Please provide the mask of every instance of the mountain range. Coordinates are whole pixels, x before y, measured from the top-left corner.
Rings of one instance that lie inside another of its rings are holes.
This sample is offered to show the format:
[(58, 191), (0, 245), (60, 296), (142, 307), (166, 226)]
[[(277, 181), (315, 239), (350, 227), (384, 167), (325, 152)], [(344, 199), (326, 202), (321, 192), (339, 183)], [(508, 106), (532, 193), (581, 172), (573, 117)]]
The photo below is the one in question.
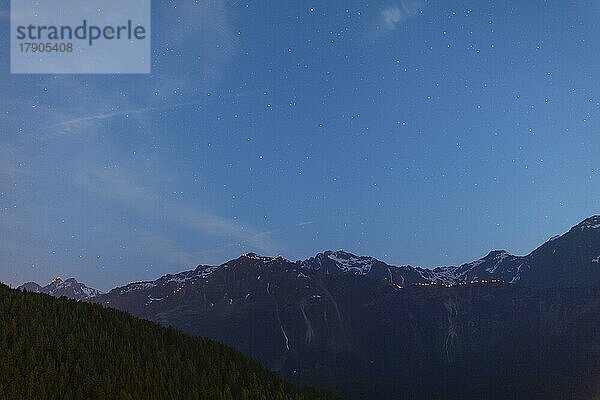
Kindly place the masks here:
[(18, 287), (21, 290), (34, 293), (41, 293), (48, 294), (55, 297), (60, 297), (65, 296), (65, 297), (77, 300), (86, 300), (99, 295), (103, 293), (99, 290), (89, 287), (84, 284), (79, 282), (74, 278), (70, 278), (63, 281), (60, 277), (57, 277), (44, 287), (34, 282), (28, 282)]
[[(213, 339), (233, 347), (254, 358), (272, 371), (293, 382), (329, 389), (347, 398), (366, 399), (393, 398), (497, 399), (510, 398), (562, 399), (567, 392), (572, 400), (600, 394), (600, 217), (595, 215), (576, 225), (563, 235), (553, 238), (525, 256), (516, 256), (498, 249), (474, 262), (430, 269), (410, 266), (393, 266), (371, 257), (354, 255), (343, 251), (326, 251), (306, 260), (293, 262), (281, 257), (265, 257), (250, 252), (218, 266), (200, 265), (195, 269), (149, 281), (134, 282), (105, 293), (79, 298), (119, 309), (163, 325), (174, 326), (188, 333)], [(20, 289), (38, 288), (30, 283)]]
[[(481, 259), (460, 265), (429, 268), (407, 266), (393, 266), (372, 257), (354, 255), (343, 250), (322, 252), (306, 260), (293, 262), (298, 270), (321, 271), (326, 274), (344, 274), (359, 275), (397, 286), (434, 283), (451, 286), (470, 283), (494, 281), (510, 283), (517, 283), (530, 287), (586, 287), (600, 285), (600, 214), (584, 220), (565, 233), (554, 237), (524, 257), (513, 255), (504, 250), (494, 250)], [(64, 296), (79, 300), (89, 299), (103, 293), (99, 290), (91, 288), (71, 278), (64, 280), (58, 277), (44, 287), (34, 282), (28, 282), (18, 287), (19, 289), (49, 294), (57, 297)], [(139, 289), (160, 286), (180, 280), (189, 281), (195, 276), (203, 278), (220, 268), (226, 267), (235, 260), (216, 266), (200, 265), (194, 270), (172, 275), (166, 275), (154, 281), (133, 282), (125, 286), (113, 289), (125, 293)], [(291, 262), (282, 257), (270, 257), (260, 256), (253, 253), (245, 253), (241, 258), (256, 259), (266, 262)]]

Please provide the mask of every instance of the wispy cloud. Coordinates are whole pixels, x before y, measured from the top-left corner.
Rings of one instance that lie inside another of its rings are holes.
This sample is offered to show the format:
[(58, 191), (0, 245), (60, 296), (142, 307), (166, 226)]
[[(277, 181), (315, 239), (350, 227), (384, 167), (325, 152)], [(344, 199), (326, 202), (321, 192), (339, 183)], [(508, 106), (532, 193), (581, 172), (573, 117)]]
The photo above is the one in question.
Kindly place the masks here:
[(418, 15), (424, 6), (423, 1), (410, 1), (403, 1), (399, 4), (386, 7), (381, 12), (380, 19), (382, 27), (388, 30), (395, 30), (398, 26), (414, 16)]
[(296, 227), (301, 227), (311, 225), (316, 223), (316, 221), (305, 221), (307, 222), (303, 222), (295, 224)]
[(144, 218), (161, 219), (167, 224), (171, 224), (190, 231), (196, 234), (212, 237), (223, 237), (235, 243), (246, 245), (267, 254), (277, 253), (281, 248), (271, 235), (275, 231), (261, 231), (228, 218), (223, 217), (198, 206), (192, 206), (178, 202), (170, 202), (168, 197), (163, 190), (157, 190), (157, 187), (167, 187), (167, 181), (161, 182), (161, 178), (153, 174), (150, 180), (142, 174), (122, 169), (106, 169), (101, 167), (86, 170), (76, 177), (78, 183), (89, 191), (107, 199), (122, 204)]
[[(196, 98), (188, 101), (172, 102), (162, 106), (150, 106), (139, 108), (128, 108), (120, 111), (108, 112), (100, 112), (93, 114), (71, 115), (64, 115), (56, 122), (46, 126), (41, 127), (35, 133), (36, 137), (49, 139), (82, 132), (83, 128), (87, 128), (96, 125), (99, 127), (103, 123), (116, 118), (147, 114), (151, 115), (156, 113), (175, 110), (186, 107), (202, 105), (209, 101), (205, 98)], [(219, 94), (215, 96), (222, 100), (233, 97), (236, 98), (241, 98), (258, 94), (264, 92), (264, 89), (256, 90), (239, 91), (234, 93)], [(311, 84), (307, 83), (299, 86), (306, 87)]]
[(172, 110), (183, 107), (201, 104), (203, 102), (198, 100), (199, 101), (193, 101), (174, 103), (160, 107), (149, 107), (134, 109), (130, 109), (121, 111), (97, 114), (71, 118), (55, 123), (43, 128), (45, 133), (44, 137), (53, 137), (68, 134), (95, 123), (100, 123), (114, 118), (121, 117), (166, 111)]

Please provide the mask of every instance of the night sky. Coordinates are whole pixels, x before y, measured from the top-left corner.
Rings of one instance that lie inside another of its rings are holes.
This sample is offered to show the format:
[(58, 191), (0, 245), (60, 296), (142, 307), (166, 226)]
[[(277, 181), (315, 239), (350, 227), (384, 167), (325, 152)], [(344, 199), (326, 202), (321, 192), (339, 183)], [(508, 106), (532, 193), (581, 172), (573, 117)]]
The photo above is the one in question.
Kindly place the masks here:
[(53, 276), (72, 277), (100, 289), (231, 259), (246, 251), (301, 260), (329, 248), (374, 256), (390, 263), (432, 266), (468, 262), (499, 248), (521, 255), (600, 210), (600, 3), (596, 1), (505, 0), (501, 1), (306, 1), (185, 0), (152, 2), (152, 75), (10, 75), (8, 1), (0, 7), (0, 281), (15, 285), (31, 280), (46, 284)]

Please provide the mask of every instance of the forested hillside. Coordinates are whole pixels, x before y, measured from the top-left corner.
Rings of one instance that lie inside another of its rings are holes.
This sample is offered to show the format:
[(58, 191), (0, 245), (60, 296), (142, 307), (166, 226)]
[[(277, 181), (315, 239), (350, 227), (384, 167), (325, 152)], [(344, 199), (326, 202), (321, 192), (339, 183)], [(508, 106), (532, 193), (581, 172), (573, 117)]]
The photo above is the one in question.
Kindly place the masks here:
[(125, 313), (100, 306), (41, 294), (23, 293), (0, 284), (0, 399), (58, 399), (62, 400), (83, 399), (159, 400), (180, 399), (266, 399), (283, 400), (334, 399), (334, 396), (310, 390), (302, 390), (282, 381), (242, 354), (217, 343), (205, 339), (188, 336), (178, 331), (135, 318)]

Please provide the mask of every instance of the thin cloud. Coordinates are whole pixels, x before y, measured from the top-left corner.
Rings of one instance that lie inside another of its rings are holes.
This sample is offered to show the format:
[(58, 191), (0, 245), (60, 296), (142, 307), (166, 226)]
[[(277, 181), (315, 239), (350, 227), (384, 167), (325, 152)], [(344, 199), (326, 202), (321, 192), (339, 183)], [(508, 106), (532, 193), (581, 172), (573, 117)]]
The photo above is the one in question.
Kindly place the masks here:
[(190, 101), (188, 102), (175, 103), (162, 107), (148, 107), (136, 109), (132, 109), (109, 113), (103, 113), (69, 119), (51, 125), (44, 129), (55, 130), (54, 134), (66, 133), (70, 130), (64, 128), (75, 127), (80, 127), (90, 123), (100, 122), (118, 117), (121, 117), (131, 115), (142, 114), (172, 110), (177, 108), (201, 104), (201, 101)]
[[(72, 117), (68, 117), (60, 121), (43, 128), (46, 133), (43, 137), (53, 137), (65, 135), (76, 132), (80, 132), (82, 128), (86, 127), (92, 124), (101, 123), (115, 118), (133, 115), (140, 115), (174, 110), (185, 107), (201, 105), (207, 102), (206, 98), (202, 99), (198, 99), (182, 102), (176, 102), (162, 106), (151, 106), (134, 109), (128, 109), (120, 111)], [(264, 92), (264, 88), (259, 90), (251, 90), (233, 93), (224, 94), (217, 96), (221, 99), (225, 99), (231, 97), (240, 98)]]
[(97, 195), (126, 206), (142, 217), (151, 219), (162, 218), (167, 223), (189, 230), (194, 233), (214, 237), (226, 237), (268, 254), (274, 254), (281, 248), (270, 235), (275, 231), (263, 232), (230, 219), (209, 212), (199, 207), (193, 207), (183, 204), (170, 204), (156, 187), (161, 185), (160, 178), (153, 175), (151, 183), (143, 175), (121, 169), (116, 170), (97, 168), (80, 173), (76, 180), (78, 184)]
[(404, 1), (399, 4), (386, 7), (386, 8), (381, 11), (380, 20), (382, 26), (388, 30), (395, 30), (400, 25), (409, 19), (419, 14), (424, 5), (423, 1)]
[(301, 227), (314, 224), (315, 223), (317, 222), (315, 221), (309, 221), (305, 222), (298, 223), (294, 226), (298, 227)]

